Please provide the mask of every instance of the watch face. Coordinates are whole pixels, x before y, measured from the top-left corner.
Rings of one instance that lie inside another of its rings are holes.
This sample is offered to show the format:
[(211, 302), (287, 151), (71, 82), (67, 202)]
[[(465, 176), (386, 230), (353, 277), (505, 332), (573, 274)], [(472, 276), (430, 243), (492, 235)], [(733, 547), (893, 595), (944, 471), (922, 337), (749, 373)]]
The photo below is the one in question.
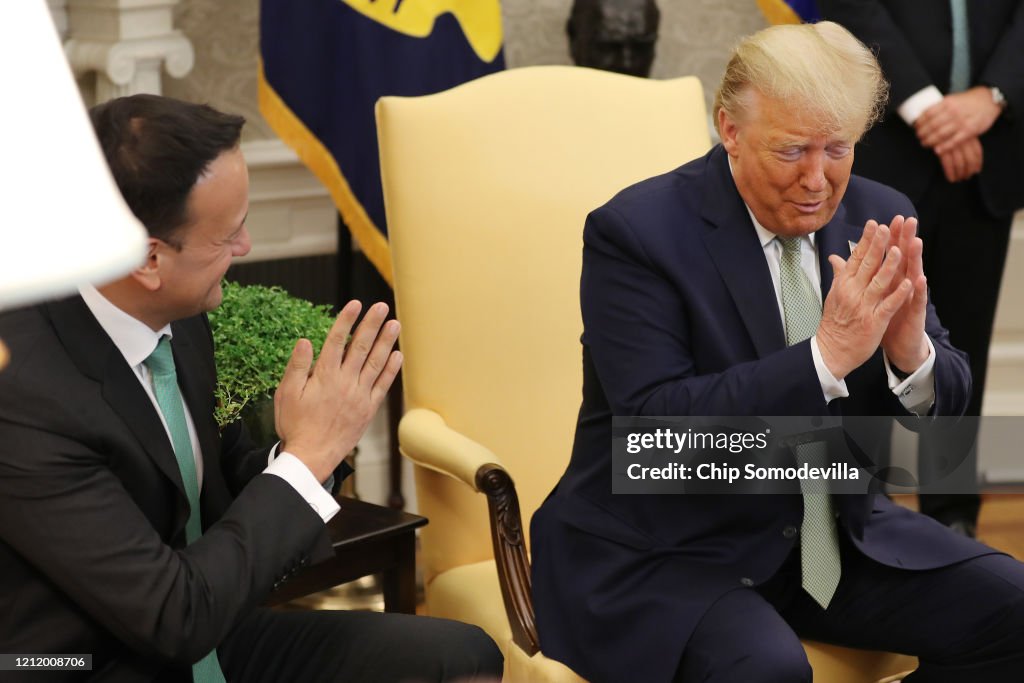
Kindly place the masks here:
[(994, 87), (990, 87), (990, 91), (992, 96), (993, 102), (997, 105), (1001, 107), (1006, 107), (1006, 98), (998, 87)]

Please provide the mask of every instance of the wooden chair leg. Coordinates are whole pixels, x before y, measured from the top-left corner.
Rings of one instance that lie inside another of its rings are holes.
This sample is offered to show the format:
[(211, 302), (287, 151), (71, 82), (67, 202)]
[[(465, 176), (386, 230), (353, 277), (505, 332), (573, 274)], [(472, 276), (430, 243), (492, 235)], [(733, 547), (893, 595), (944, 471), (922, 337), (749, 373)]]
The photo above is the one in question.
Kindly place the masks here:
[(382, 573), (382, 588), (386, 611), (414, 614), (416, 606), (415, 568), (415, 534), (409, 534), (407, 539), (403, 539), (397, 551), (397, 563), (391, 568)]

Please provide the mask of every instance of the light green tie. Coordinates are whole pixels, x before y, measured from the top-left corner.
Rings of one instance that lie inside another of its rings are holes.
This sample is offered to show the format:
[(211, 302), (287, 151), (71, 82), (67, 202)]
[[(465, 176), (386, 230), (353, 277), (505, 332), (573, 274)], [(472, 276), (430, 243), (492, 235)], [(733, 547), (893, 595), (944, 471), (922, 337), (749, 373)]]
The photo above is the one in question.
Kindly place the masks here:
[[(187, 426), (182, 398), (178, 385), (176, 371), (169, 336), (163, 335), (153, 353), (143, 362), (151, 374), (154, 393), (170, 433), (173, 448), (190, 506), (190, 515), (186, 525), (186, 541), (190, 544), (202, 536), (198, 483), (195, 458)], [(193, 665), (192, 670), (194, 683), (225, 683), (215, 649)]]
[(952, 24), (952, 56), (950, 78), (950, 92), (960, 92), (966, 90), (970, 84), (970, 48), (967, 0), (950, 0)]
[[(839, 583), (841, 571), (839, 544), (830, 494), (811, 491), (813, 483), (801, 481), (804, 506), (804, 515), (801, 530), (801, 564), (803, 589), (823, 608), (827, 608)], [(780, 263), (780, 279), (787, 346), (799, 343), (814, 335), (821, 318), (820, 298), (801, 266), (801, 237), (775, 237), (783, 248)], [(827, 467), (827, 453), (823, 442), (797, 445), (794, 449), (797, 460), (819, 467)]]

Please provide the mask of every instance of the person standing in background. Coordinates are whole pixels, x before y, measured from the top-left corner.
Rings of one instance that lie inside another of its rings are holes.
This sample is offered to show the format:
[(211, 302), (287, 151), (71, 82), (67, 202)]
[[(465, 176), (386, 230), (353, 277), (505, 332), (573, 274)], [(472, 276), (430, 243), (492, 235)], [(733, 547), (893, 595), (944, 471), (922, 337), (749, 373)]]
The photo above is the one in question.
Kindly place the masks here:
[[(884, 119), (870, 130), (858, 146), (853, 172), (884, 183), (908, 195), (919, 213), (924, 263), (933, 302), (954, 346), (968, 352), (974, 382), (966, 416), (980, 416), (992, 331), (1014, 210), (1024, 207), (1024, 25), (1024, 0), (929, 0), (819, 0), (822, 17), (842, 24), (875, 52), (892, 90)], [(956, 457), (943, 457), (941, 446), (924, 436), (919, 443), (918, 473), (921, 482), (938, 481), (957, 468), (975, 477), (977, 420), (965, 421)], [(978, 494), (922, 495), (921, 511), (962, 533), (973, 536), (980, 506)]]

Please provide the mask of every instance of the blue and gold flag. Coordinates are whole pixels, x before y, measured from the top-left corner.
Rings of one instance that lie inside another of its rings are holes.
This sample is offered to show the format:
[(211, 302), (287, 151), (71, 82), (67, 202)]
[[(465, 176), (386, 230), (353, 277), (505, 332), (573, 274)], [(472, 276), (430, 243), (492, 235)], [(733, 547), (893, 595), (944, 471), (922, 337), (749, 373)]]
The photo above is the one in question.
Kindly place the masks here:
[(389, 284), (391, 277), (374, 116), (375, 100), (386, 95), (416, 96), (434, 93), (504, 68), (500, 0), (262, 0), (260, 21), (261, 61), (259, 79), (259, 109), (272, 127), (330, 191), (342, 217), (365, 254)]
[(758, 5), (768, 22), (774, 24), (813, 22), (820, 20), (821, 16), (815, 0), (757, 0)]

